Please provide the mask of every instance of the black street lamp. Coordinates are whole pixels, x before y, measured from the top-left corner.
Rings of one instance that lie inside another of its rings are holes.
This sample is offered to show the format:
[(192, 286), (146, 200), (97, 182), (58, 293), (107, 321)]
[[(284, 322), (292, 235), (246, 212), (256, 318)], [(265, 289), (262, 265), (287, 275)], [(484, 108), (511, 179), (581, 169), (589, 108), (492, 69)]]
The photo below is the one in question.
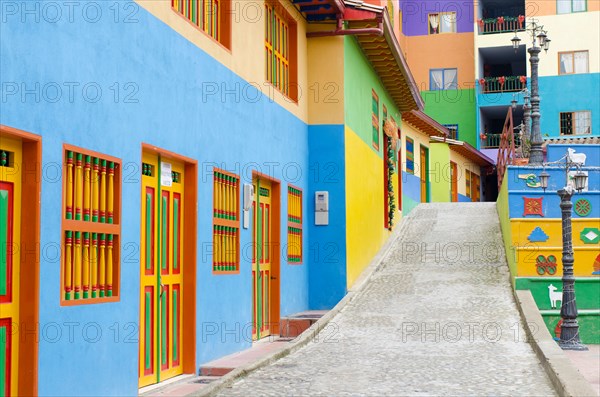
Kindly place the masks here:
[[(560, 205), (562, 217), (562, 234), (563, 248), (562, 255), (563, 273), (562, 277), (563, 289), (562, 302), (560, 315), (562, 320), (560, 339), (558, 343), (563, 350), (589, 350), (586, 346), (581, 343), (579, 335), (579, 325), (577, 319), (578, 313), (576, 303), (574, 269), (574, 256), (572, 244), (572, 234), (571, 215), (573, 206), (571, 198), (576, 192), (581, 192), (585, 187), (588, 175), (581, 170), (581, 163), (574, 162), (571, 158), (568, 152), (564, 157), (555, 162), (544, 164), (544, 166), (552, 164), (557, 164), (565, 168), (566, 186), (557, 192), (561, 199)], [(544, 170), (539, 176), (540, 184), (544, 191), (548, 186), (548, 182), (550, 175)], [(569, 172), (572, 168), (576, 168), (576, 172), (573, 178), (574, 182), (574, 187), (569, 185)]]
[[(531, 146), (529, 158), (529, 165), (535, 165), (540, 166), (543, 162), (543, 154), (542, 149), (543, 139), (541, 135), (540, 124), (540, 109), (539, 86), (538, 72), (539, 58), (539, 54), (543, 48), (547, 52), (551, 41), (547, 36), (545, 31), (542, 25), (538, 25), (537, 20), (531, 19), (526, 30), (532, 36), (532, 46), (527, 50), (530, 55), (531, 75)], [(521, 41), (515, 30), (515, 36), (511, 41), (516, 54)]]
[(523, 116), (523, 127), (522, 131), (523, 133), (523, 138), (530, 140), (530, 112), (531, 108), (530, 101), (530, 94), (528, 89), (525, 88), (521, 91), (513, 94), (513, 99), (511, 102), (511, 106), (514, 112), (517, 108), (518, 101), (517, 98), (519, 94), (523, 94), (524, 101), (523, 108), (524, 113)]

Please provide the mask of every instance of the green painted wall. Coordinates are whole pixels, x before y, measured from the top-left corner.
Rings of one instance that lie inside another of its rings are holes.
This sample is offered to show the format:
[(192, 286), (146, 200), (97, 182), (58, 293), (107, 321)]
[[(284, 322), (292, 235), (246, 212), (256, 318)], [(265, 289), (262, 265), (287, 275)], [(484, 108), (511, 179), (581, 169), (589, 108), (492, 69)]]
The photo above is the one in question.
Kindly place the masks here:
[[(381, 81), (373, 69), (353, 36), (345, 36), (344, 45), (344, 100), (345, 124), (351, 128), (355, 133), (375, 151), (372, 145), (372, 89), (379, 97), (379, 109), (380, 127), (383, 120), (383, 105), (387, 107), (388, 117), (393, 117), (399, 125), (402, 116), (385, 90)], [(383, 132), (381, 127), (379, 140), (380, 146), (379, 155), (383, 157)]]
[(449, 145), (444, 143), (430, 143), (429, 150), (429, 172), (431, 195), (431, 202), (451, 202), (451, 195), (450, 160), (450, 152)]
[(500, 222), (500, 223), (507, 261), (511, 274), (511, 281), (514, 287), (515, 277), (517, 273), (517, 267), (515, 255), (515, 251), (512, 245), (512, 234), (509, 213), (508, 190), (508, 178), (504, 178), (497, 200), (497, 210)]
[(465, 141), (477, 148), (478, 135), (476, 128), (476, 110), (475, 89), (464, 89), (462, 90), (428, 91), (422, 91), (421, 95), (425, 102), (425, 113), (437, 121), (442, 124), (458, 124), (459, 128), (458, 133), (458, 139)]

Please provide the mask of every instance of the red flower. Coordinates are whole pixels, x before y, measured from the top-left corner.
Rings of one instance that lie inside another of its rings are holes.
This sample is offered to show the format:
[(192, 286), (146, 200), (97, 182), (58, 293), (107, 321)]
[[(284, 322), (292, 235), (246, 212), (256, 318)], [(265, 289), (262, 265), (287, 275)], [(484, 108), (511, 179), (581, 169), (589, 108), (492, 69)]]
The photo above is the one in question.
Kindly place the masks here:
[(502, 76), (498, 78), (498, 81), (502, 87), (504, 85), (506, 80), (504, 76)]
[(522, 24), (525, 20), (525, 16), (523, 15), (519, 15), (518, 18), (519, 23)]
[(478, 24), (482, 29), (484, 25), (484, 21), (482, 19), (478, 19)]
[(486, 82), (487, 81), (483, 78), (482, 77), (479, 81), (479, 82), (481, 86), (485, 86)]
[(501, 16), (497, 18), (497, 20), (499, 24), (503, 24), (504, 22), (504, 18), (505, 17)]
[(520, 81), (522, 84), (526, 84), (527, 78), (526, 76), (519, 76)]

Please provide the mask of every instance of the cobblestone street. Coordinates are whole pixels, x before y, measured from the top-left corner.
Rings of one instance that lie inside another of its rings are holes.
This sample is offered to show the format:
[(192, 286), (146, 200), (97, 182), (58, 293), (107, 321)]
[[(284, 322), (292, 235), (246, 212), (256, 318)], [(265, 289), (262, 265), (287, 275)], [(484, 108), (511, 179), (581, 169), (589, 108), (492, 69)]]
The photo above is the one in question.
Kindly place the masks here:
[(511, 289), (495, 203), (467, 204), (420, 204), (405, 222), (404, 230), (379, 269), (364, 288), (327, 326), (316, 338), (305, 347), (271, 365), (252, 373), (221, 392), (221, 396), (315, 396), (347, 396), (351, 395), (390, 396), (460, 395), (549, 396), (555, 393), (542, 367), (526, 339)]

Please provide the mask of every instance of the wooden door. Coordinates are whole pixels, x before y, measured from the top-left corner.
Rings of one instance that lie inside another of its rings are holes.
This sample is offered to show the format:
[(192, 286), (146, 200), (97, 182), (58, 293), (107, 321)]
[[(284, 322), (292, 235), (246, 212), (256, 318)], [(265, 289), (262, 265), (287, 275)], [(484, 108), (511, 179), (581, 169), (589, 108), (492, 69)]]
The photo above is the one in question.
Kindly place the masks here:
[(270, 182), (256, 177), (253, 181), (255, 194), (255, 199), (253, 205), (253, 243), (254, 251), (252, 267), (253, 303), (253, 341), (271, 334), (271, 317), (270, 313), (271, 301), (271, 283), (272, 271), (271, 266), (272, 260), (270, 251), (272, 239), (272, 221), (273, 217), (272, 210), (272, 186)]
[(421, 203), (429, 202), (428, 191), (429, 182), (428, 167), (428, 149), (420, 145), (420, 168), (421, 190)]
[(19, 314), (20, 250), (12, 247), (20, 247), (21, 191), (22, 145), (20, 141), (2, 137), (0, 144), (0, 396), (18, 396), (19, 335), (18, 330), (12, 328), (20, 323)]
[(451, 170), (450, 168), (451, 174), (451, 201), (454, 202), (458, 202), (458, 175), (457, 164), (453, 162), (451, 162)]
[(161, 159), (159, 155), (143, 153), (142, 170), (141, 259), (140, 331), (140, 363), (139, 386), (153, 384), (183, 373), (181, 354), (183, 350), (182, 341), (183, 263), (183, 224), (184, 220), (183, 207), (184, 165), (167, 159)]

